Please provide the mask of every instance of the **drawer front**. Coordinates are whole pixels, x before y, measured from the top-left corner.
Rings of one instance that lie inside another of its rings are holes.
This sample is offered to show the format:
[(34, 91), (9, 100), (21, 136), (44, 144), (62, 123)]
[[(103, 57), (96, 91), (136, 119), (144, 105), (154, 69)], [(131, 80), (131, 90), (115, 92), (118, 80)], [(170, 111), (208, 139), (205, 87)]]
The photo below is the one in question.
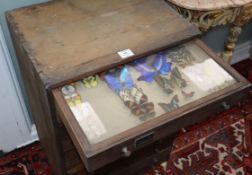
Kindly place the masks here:
[(129, 63), (104, 72), (97, 72), (97, 75), (85, 77), (79, 81), (52, 90), (59, 119), (63, 122), (79, 153), (86, 167), (90, 171), (94, 171), (119, 159), (132, 156), (133, 153), (157, 141), (173, 134), (182, 128), (203, 120), (207, 117), (217, 112), (223, 111), (236, 103), (245, 97), (250, 87), (249, 83), (227, 64), (219, 58), (198, 39), (180, 46), (163, 51), (156, 54), (141, 58)]

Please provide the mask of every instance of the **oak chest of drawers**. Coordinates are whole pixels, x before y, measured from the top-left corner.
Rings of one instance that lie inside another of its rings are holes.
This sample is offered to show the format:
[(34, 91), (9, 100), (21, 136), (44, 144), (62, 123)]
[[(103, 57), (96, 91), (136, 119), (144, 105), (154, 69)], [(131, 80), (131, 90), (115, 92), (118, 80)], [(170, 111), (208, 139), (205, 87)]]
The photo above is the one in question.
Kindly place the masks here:
[(139, 174), (142, 169), (146, 168), (168, 156), (174, 134), (179, 130), (200, 121), (213, 114), (221, 111), (245, 97), (250, 86), (248, 82), (214, 53), (197, 38), (199, 31), (192, 25), (185, 21), (172, 11), (168, 5), (162, 0), (129, 0), (125, 1), (113, 0), (104, 1), (100, 0), (66, 0), (64, 1), (55, 1), (14, 10), (7, 13), (7, 19), (27, 92), (32, 112), (41, 142), (57, 175), (70, 174)]

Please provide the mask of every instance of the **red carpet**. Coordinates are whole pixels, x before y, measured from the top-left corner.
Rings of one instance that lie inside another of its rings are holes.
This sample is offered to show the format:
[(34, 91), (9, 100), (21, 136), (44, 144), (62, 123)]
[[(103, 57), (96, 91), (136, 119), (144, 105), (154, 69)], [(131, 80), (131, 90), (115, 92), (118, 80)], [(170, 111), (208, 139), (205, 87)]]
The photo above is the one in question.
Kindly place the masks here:
[(21, 149), (16, 150), (0, 158), (0, 175), (51, 175), (52, 173), (51, 167), (49, 165), (46, 157), (41, 148), (40, 144), (37, 142), (30, 145)]
[[(209, 120), (193, 126), (178, 135), (174, 142), (170, 159), (168, 161), (161, 164), (153, 169), (146, 172), (146, 175), (252, 175), (252, 161), (246, 150), (245, 137), (245, 124), (244, 117), (247, 115), (252, 114), (252, 99), (248, 99), (239, 104), (235, 107), (210, 119)], [(234, 68), (247, 78), (248, 80), (252, 82), (252, 60), (246, 60), (238, 64), (234, 65)]]
[[(146, 175), (252, 175), (252, 160), (248, 158), (248, 153), (246, 152), (245, 137), (245, 127), (244, 116), (252, 113), (252, 99), (247, 99), (235, 107), (204, 122), (193, 126), (187, 129), (186, 131), (179, 133), (174, 142), (173, 149), (170, 160), (161, 164), (153, 169), (146, 172)], [(51, 175), (52, 171), (42, 150), (39, 143), (34, 143), (34, 144), (12, 152), (3, 157), (0, 157), (0, 175)], [(252, 82), (252, 60), (246, 60), (234, 66), (237, 70)]]
[(251, 170), (248, 162), (248, 155), (245, 148), (245, 123), (243, 117), (239, 108), (234, 108), (223, 114), (221, 114), (214, 119), (194, 126), (185, 133), (179, 135), (176, 139), (173, 146), (174, 147), (171, 155), (171, 159), (152, 170), (145, 174), (147, 175), (198, 175), (242, 175)]

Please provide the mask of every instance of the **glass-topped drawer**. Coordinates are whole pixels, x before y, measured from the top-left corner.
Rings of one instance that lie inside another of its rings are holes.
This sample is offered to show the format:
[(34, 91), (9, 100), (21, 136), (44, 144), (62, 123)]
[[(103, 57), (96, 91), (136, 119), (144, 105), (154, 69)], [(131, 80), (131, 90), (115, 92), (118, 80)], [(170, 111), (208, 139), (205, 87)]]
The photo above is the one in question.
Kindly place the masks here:
[[(240, 76), (229, 66), (225, 64), (220, 60), (203, 44), (197, 40), (183, 45), (162, 51), (145, 57), (139, 58), (124, 65), (120, 65), (104, 72), (99, 72), (95, 75), (84, 78), (76, 82), (71, 83), (56, 89), (53, 92), (56, 102), (59, 115), (75, 143), (88, 170), (92, 171), (117, 159), (124, 156), (128, 156), (136, 150), (155, 141), (175, 132), (180, 129), (199, 121), (229, 105), (231, 105), (244, 96), (249, 86), (248, 82)], [(96, 163), (103, 158), (106, 154), (111, 156), (101, 163)]]
[(154, 119), (196, 100), (233, 85), (237, 82), (233, 77), (197, 46), (193, 44), (185, 44), (183, 46), (139, 59), (130, 63), (96, 75), (88, 77), (80, 81), (62, 87), (61, 91), (64, 97), (80, 126), (87, 137), (91, 145), (107, 139), (127, 130), (137, 126), (149, 120)]

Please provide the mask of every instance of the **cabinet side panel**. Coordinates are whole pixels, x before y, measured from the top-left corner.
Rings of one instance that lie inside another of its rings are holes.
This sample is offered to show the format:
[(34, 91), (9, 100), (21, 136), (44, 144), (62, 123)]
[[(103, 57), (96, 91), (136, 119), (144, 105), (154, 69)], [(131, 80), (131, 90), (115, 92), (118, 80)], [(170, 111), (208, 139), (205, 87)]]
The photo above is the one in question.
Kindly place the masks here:
[(17, 60), (20, 68), (26, 91), (27, 91), (28, 99), (31, 110), (41, 143), (49, 159), (49, 160), (53, 167), (55, 174), (59, 175), (63, 175), (65, 171), (62, 160), (61, 148), (59, 142), (58, 143), (59, 138), (57, 136), (57, 131), (55, 123), (53, 116), (52, 109), (50, 109), (49, 100), (49, 96), (38, 74), (35, 70), (29, 58), (29, 54), (23, 49), (22, 37), (17, 33), (15, 29), (16, 29), (15, 25), (7, 15), (7, 19), (10, 32), (17, 56)]

